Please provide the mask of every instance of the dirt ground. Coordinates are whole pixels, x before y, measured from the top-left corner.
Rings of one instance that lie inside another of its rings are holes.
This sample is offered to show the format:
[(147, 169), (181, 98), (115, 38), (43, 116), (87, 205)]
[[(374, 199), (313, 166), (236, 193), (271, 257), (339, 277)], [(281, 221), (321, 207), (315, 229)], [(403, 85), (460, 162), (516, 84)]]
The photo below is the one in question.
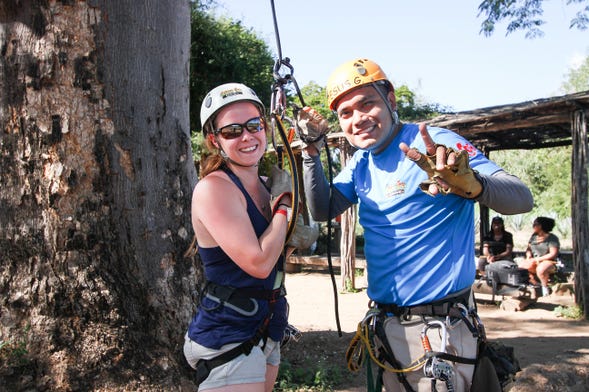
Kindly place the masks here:
[[(569, 292), (562, 295), (554, 294), (541, 298), (523, 311), (506, 311), (490, 301), (491, 295), (477, 295), (479, 314), (486, 328), (488, 337), (491, 341), (496, 340), (513, 347), (522, 370), (516, 377), (516, 381), (510, 388), (511, 392), (546, 391), (589, 391), (589, 322), (560, 318), (554, 310), (557, 306), (574, 306), (574, 299)], [(283, 357), (295, 366), (320, 362), (341, 365), (343, 385), (334, 390), (341, 392), (356, 392), (366, 390), (364, 373), (352, 374), (347, 371), (345, 363), (345, 351), (367, 309), (368, 300), (365, 289), (355, 293), (341, 293), (341, 285), (336, 274), (337, 298), (342, 336), (338, 336), (333, 288), (329, 274), (313, 271), (286, 274), (287, 297), (290, 304), (289, 322), (304, 332), (301, 340), (284, 348)], [(357, 286), (363, 286), (361, 280)]]

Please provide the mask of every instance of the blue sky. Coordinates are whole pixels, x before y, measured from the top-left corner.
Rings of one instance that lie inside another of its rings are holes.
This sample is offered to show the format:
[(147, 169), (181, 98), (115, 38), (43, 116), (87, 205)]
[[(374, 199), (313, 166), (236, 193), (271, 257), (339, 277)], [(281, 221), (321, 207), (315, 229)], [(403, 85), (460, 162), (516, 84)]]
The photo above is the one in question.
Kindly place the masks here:
[[(526, 39), (523, 31), (505, 35), (505, 24), (498, 25), (494, 34), (490, 37), (479, 34), (482, 17), (477, 17), (479, 1), (457, 0), (451, 1), (429, 0), (359, 0), (274, 0), (276, 10), (283, 57), (289, 57), (294, 68), (294, 76), (301, 87), (312, 80), (324, 87), (332, 70), (342, 63), (359, 57), (368, 58), (378, 62), (394, 83), (408, 85), (424, 102), (441, 104), (460, 111), (520, 102), (563, 94), (560, 87), (571, 67), (589, 55), (589, 31), (569, 30), (569, 21), (579, 9), (578, 5), (566, 6), (566, 0), (546, 1), (544, 5), (544, 37), (535, 39)], [(218, 0), (217, 15), (230, 17), (253, 29), (268, 45), (276, 55), (277, 49), (270, 0)]]

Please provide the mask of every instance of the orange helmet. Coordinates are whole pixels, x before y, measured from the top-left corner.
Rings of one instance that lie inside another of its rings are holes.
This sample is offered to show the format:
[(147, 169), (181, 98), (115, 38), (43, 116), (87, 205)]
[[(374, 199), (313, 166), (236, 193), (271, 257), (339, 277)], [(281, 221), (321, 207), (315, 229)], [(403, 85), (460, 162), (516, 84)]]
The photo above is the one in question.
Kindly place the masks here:
[(371, 60), (365, 59), (356, 59), (347, 62), (339, 66), (330, 76), (327, 83), (327, 101), (330, 110), (335, 110), (336, 101), (343, 95), (353, 89), (361, 86), (371, 84), (380, 81), (384, 81), (392, 88), (393, 86), (380, 66)]

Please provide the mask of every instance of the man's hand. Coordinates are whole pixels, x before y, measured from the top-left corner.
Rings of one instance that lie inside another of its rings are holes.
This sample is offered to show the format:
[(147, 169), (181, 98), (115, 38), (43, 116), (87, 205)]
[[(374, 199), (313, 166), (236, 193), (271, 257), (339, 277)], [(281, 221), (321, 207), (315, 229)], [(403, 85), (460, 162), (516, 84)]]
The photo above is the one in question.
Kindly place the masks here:
[(299, 108), (295, 109), (295, 126), (297, 133), (303, 144), (304, 149), (309, 155), (314, 156), (320, 154), (325, 142), (325, 136), (329, 131), (329, 123), (320, 114), (310, 107), (307, 106), (301, 109)]
[(419, 130), (424, 142), (426, 150), (424, 155), (415, 148), (410, 148), (407, 144), (401, 143), (399, 147), (409, 159), (417, 163), (417, 165), (427, 173), (428, 179), (420, 184), (420, 188), (426, 193), (432, 195), (453, 193), (465, 198), (476, 198), (482, 191), (482, 185), (476, 177), (469, 164), (468, 153), (463, 150), (457, 151), (451, 148), (435, 143), (430, 136), (424, 123), (419, 123)]

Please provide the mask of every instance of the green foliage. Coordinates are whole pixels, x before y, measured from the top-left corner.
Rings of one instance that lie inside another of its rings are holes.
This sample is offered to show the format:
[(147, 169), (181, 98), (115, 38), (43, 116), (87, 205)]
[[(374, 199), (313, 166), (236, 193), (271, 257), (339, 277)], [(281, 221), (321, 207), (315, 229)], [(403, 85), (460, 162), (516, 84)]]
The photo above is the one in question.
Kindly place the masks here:
[(449, 108), (436, 103), (429, 103), (421, 104), (417, 103), (417, 97), (415, 93), (409, 89), (409, 87), (405, 85), (395, 86), (395, 95), (399, 117), (405, 121), (416, 121), (423, 120), (435, 117), (441, 114), (449, 112)]
[[(343, 291), (345, 293), (356, 293), (360, 291), (362, 290), (360, 290), (355, 288), (353, 284), (352, 285), (352, 281), (350, 278), (346, 278), (345, 283), (345, 287)], [(355, 275), (356, 273), (358, 271), (355, 271)]]
[(557, 317), (563, 317), (569, 319), (581, 320), (584, 317), (582, 309), (577, 305), (572, 306), (560, 306), (556, 307), (553, 311)]
[(584, 60), (579, 67), (570, 69), (562, 86), (563, 91), (568, 94), (578, 92), (589, 90), (589, 55)]
[(317, 363), (306, 362), (303, 366), (294, 366), (287, 360), (283, 360), (280, 365), (278, 377), (275, 386), (274, 390), (280, 392), (325, 392), (334, 390), (334, 386), (340, 384), (343, 376), (341, 370), (336, 365), (328, 363), (324, 360), (321, 360)]
[[(480, 3), (478, 16), (484, 15), (486, 19), (482, 22), (480, 32), (487, 36), (492, 35), (495, 29), (496, 24), (503, 21), (508, 21), (506, 36), (507, 35), (518, 30), (525, 31), (526, 38), (533, 38), (542, 37), (544, 34), (540, 27), (546, 22), (542, 19), (543, 11), (543, 0), (485, 0)], [(587, 0), (570, 0), (565, 3), (570, 6), (572, 4), (581, 4), (581, 8), (571, 20), (569, 28), (576, 28), (580, 30), (585, 30), (589, 25), (589, 5), (582, 5), (589, 3)]]
[(218, 19), (210, 15), (209, 11), (211, 2), (192, 2), (191, 28), (190, 83), (190, 115), (191, 129), (195, 130), (200, 129), (200, 105), (206, 93), (215, 86), (228, 82), (239, 82), (248, 85), (258, 94), (263, 102), (269, 103), (270, 92), (273, 81), (272, 71), (274, 62), (273, 57), (267, 45), (262, 39), (258, 38), (251, 28), (244, 27), (241, 22), (223, 18)]
[(534, 209), (531, 214), (549, 216), (553, 213), (558, 222), (571, 216), (571, 202), (570, 198), (571, 188), (571, 146), (566, 147), (548, 148), (539, 150), (523, 151), (518, 150), (500, 151), (494, 152), (492, 158), (497, 164), (518, 177), (528, 185), (534, 197)]

